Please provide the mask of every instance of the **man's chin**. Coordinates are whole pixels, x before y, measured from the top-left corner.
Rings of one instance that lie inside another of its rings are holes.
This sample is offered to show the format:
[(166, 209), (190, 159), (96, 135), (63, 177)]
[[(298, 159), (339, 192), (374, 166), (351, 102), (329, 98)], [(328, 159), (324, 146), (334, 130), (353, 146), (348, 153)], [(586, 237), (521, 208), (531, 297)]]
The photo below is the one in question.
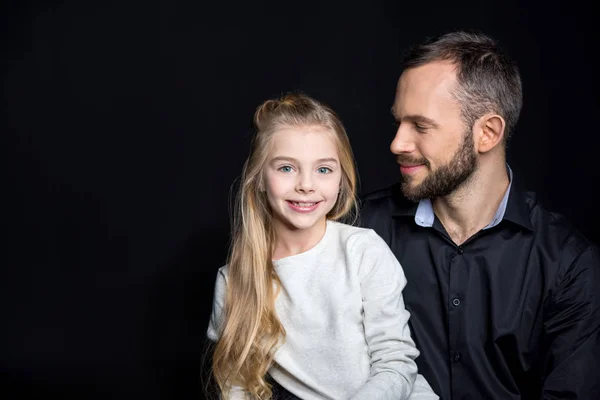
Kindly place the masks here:
[(417, 187), (403, 183), (401, 188), (403, 194), (405, 198), (413, 202), (418, 202), (424, 198), (419, 192)]

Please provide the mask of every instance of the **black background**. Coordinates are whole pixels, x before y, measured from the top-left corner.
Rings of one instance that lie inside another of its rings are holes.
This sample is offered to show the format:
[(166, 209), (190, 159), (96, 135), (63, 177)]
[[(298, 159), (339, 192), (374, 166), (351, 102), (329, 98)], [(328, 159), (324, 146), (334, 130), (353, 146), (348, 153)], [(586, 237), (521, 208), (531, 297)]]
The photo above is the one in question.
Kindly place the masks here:
[(454, 29), (480, 29), (497, 38), (518, 62), (524, 81), (524, 108), (507, 156), (520, 187), (537, 191), (546, 207), (564, 214), (593, 241), (600, 242), (599, 214), (593, 192), (600, 178), (597, 165), (598, 103), (592, 5), (573, 1), (557, 6), (515, 1), (409, 2), (396, 1), (336, 2), (65, 1), (43, 2), (2, 2), (2, 109), (0, 129), (4, 153), (2, 266), (0, 272), (0, 387), (6, 399), (56, 394), (81, 399), (191, 399), (199, 397), (199, 368), (216, 270), (225, 261), (229, 227), (228, 206), (229, 188), (239, 173), (248, 149), (252, 115), (259, 102), (297, 88), (334, 107), (345, 123), (356, 153), (363, 193), (396, 182), (399, 172), (387, 147), (395, 134), (390, 113), (402, 50), (430, 36)]

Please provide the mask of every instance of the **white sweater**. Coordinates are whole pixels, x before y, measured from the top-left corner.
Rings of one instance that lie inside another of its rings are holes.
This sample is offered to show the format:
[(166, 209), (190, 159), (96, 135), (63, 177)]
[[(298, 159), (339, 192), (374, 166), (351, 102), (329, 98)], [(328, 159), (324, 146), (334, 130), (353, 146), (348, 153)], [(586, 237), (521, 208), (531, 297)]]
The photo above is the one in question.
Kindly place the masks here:
[[(285, 341), (274, 355), (275, 363), (268, 372), (272, 378), (289, 391), (304, 400), (321, 399), (385, 400), (418, 399), (438, 399), (421, 375), (417, 376), (417, 367), (414, 360), (419, 354), (411, 338), (408, 324), (409, 314), (404, 305), (402, 293), (406, 280), (401, 266), (385, 242), (372, 230), (328, 221), (325, 234), (318, 244), (306, 252), (274, 261), (275, 268), (283, 286), (276, 300), (276, 312), (286, 331)], [(218, 340), (223, 304), (227, 288), (227, 266), (220, 268), (216, 280), (213, 311), (207, 334), (212, 341)], [(245, 398), (243, 391), (236, 387), (230, 398)]]

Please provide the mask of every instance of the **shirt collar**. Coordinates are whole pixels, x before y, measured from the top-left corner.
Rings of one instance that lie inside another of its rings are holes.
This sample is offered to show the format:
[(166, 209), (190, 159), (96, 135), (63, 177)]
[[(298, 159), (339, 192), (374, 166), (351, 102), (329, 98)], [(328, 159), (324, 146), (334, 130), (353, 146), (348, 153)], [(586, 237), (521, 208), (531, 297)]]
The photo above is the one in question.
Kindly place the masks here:
[[(492, 220), (484, 229), (489, 229), (497, 225), (504, 219), (509, 220), (530, 230), (533, 230), (529, 216), (529, 208), (521, 193), (517, 191), (513, 184), (513, 173), (508, 164), (506, 165), (509, 178), (509, 185), (498, 207)], [(422, 199), (418, 204), (411, 207), (404, 207), (397, 209), (394, 215), (407, 216), (414, 215), (414, 219), (417, 225), (425, 227), (432, 227), (435, 219), (432, 203), (430, 199)], [(396, 190), (400, 190), (399, 185)]]

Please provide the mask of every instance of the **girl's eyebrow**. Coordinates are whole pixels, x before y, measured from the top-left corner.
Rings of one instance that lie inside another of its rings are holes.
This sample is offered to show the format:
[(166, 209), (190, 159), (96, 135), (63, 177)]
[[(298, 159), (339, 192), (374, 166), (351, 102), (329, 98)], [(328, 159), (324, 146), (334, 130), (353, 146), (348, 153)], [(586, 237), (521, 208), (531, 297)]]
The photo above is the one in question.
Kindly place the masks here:
[[(299, 161), (296, 159), (291, 157), (281, 156), (277, 156), (270, 161), (272, 162), (285, 161), (289, 162), (296, 163)], [(318, 163), (333, 163), (337, 164), (338, 163), (337, 159), (333, 158), (329, 157), (331, 158), (322, 158), (315, 161)]]

